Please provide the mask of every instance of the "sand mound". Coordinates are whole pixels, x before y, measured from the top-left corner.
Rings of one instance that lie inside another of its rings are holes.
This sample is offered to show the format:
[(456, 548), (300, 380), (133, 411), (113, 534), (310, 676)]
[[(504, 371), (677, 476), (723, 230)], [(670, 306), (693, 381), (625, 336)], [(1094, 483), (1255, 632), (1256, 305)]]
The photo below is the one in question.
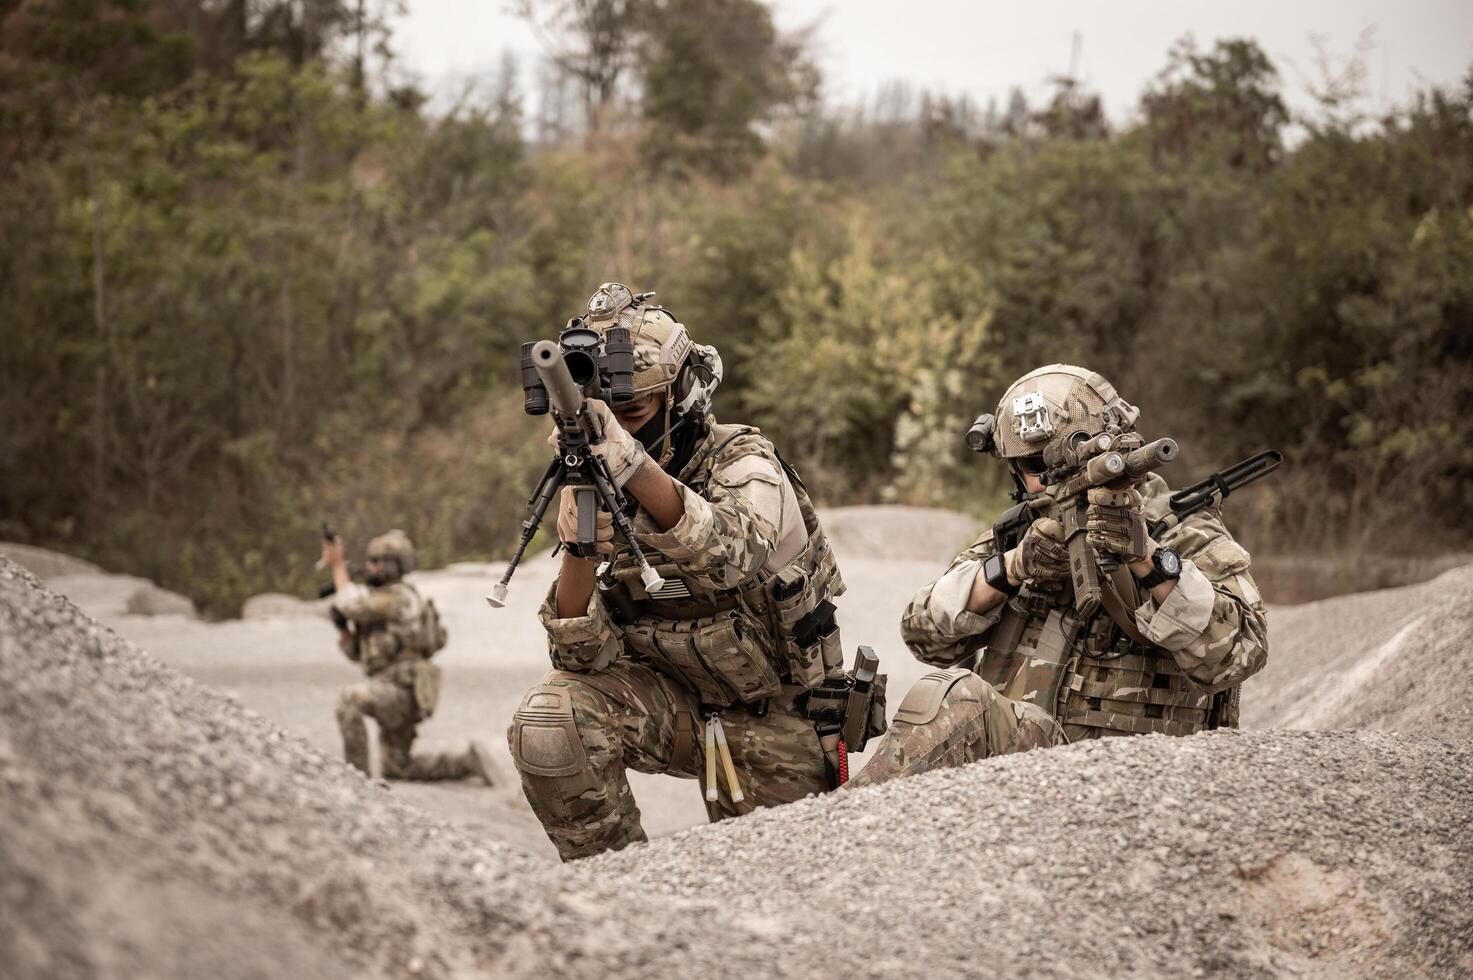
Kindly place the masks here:
[(1270, 657), (1266, 668), (1245, 685), (1243, 722), (1248, 727), (1338, 729), (1363, 728), (1443, 735), (1473, 733), (1473, 566), (1463, 566), (1421, 584), (1274, 609), (1270, 617)]
[(34, 546), (0, 541), (0, 555), (9, 559), (44, 580), (66, 575), (91, 574), (101, 573), (102, 569), (93, 563), (62, 553)]
[(1224, 733), (1181, 740), (1142, 738), (1068, 747), (799, 803), (562, 869), (468, 838), (225, 698), (187, 680), (95, 623), (11, 563), (0, 560), (0, 953), (9, 976), (300, 976), (755, 976), (1184, 975), (1457, 976), (1473, 969), (1473, 839), (1466, 831), (1473, 752), (1468, 742), (1363, 733)]

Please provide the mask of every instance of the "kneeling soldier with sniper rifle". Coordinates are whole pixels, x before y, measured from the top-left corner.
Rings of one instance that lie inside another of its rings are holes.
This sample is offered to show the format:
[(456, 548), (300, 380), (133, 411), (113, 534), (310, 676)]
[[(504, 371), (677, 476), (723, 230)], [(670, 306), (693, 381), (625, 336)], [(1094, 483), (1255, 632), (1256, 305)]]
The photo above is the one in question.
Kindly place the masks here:
[[(561, 496), (557, 527), (564, 550), (560, 572), (540, 610), (554, 669), (526, 694), (507, 733), (527, 799), (565, 861), (645, 840), (625, 768), (703, 780), (708, 814), (713, 821), (834, 788), (846, 774), (845, 749), (858, 750), (884, 727), (884, 679), (865, 647), (854, 672), (845, 671), (832, 600), (845, 588), (805, 487), (756, 428), (716, 422), (709, 405), (723, 371), (715, 348), (695, 344), (671, 313), (616, 282), (601, 287), (558, 339), (523, 347), (523, 379), (528, 413), (554, 413), (556, 456), (534, 494), (516, 558), (520, 558), (554, 496)], [(489, 598), (500, 606), (516, 560)]]
[[(1005, 459), (1017, 487), (1017, 504), (952, 562), (945, 574), (916, 594), (902, 617), (902, 636), (918, 659), (942, 668), (921, 679), (904, 699), (888, 735), (855, 783), (869, 783), (1007, 752), (1101, 736), (1155, 733), (1178, 735), (1237, 724), (1240, 684), (1266, 663), (1266, 610), (1249, 572), (1250, 556), (1228, 533), (1218, 508), (1229, 492), (1271, 472), (1283, 459), (1276, 451), (1262, 452), (1177, 494), (1153, 471), (1177, 457), (1177, 445), (1168, 438), (1145, 444), (1134, 428), (1139, 413), (1100, 375), (1074, 366), (1052, 364), (1024, 376), (1006, 392), (994, 415), (982, 415), (967, 436), (969, 448)], [(986, 711), (1001, 703), (1019, 720), (1019, 733), (989, 723)]]

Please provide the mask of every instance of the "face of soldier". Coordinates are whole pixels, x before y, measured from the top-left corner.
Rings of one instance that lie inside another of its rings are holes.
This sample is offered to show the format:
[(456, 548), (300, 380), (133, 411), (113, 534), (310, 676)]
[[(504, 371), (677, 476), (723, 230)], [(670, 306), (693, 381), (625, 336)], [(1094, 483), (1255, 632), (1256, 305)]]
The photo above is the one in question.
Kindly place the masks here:
[(664, 391), (655, 391), (621, 404), (611, 406), (612, 411), (622, 428), (634, 435), (662, 409), (664, 398)]
[(1017, 458), (1010, 461), (1011, 466), (1029, 493), (1040, 493), (1046, 488), (1042, 476), (1046, 469), (1041, 455)]
[(394, 559), (368, 558), (365, 563), (365, 582), (371, 586), (378, 586), (383, 585), (392, 580), (393, 574), (397, 569), (390, 566), (398, 564)]

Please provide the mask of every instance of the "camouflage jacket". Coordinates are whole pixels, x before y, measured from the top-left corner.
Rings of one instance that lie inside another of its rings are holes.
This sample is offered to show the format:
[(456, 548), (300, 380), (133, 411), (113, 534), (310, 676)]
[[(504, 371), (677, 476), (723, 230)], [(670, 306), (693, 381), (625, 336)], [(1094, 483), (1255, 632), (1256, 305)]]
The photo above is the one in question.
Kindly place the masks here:
[(633, 620), (618, 623), (601, 588), (593, 593), (585, 616), (558, 618), (555, 581), (538, 613), (547, 632), (553, 666), (572, 671), (599, 671), (625, 655), (646, 662), (689, 685), (705, 703), (719, 705), (768, 697), (793, 678), (767, 601), (766, 585), (778, 570), (795, 563), (809, 571), (819, 599), (840, 594), (843, 586), (805, 490), (790, 477), (771, 444), (756, 428), (718, 425), (713, 419), (710, 430), (675, 480), (686, 510), (678, 524), (662, 532), (641, 508), (634, 518), (636, 536), (647, 557), (666, 580), (666, 588), (652, 597), (639, 585), (632, 553), (619, 539), (605, 579), (620, 582), (642, 609)]
[(402, 660), (418, 658), (418, 632), (425, 601), (413, 586), (403, 580), (382, 586), (370, 586), (354, 582), (335, 593), (332, 604), (352, 625), (352, 640), (344, 649), (345, 654), (359, 663), (367, 675), (375, 675)]
[[(1047, 611), (1035, 608), (1029, 616), (1024, 643), (1043, 643), (1038, 634), (1058, 623), (1072, 667), (1066, 675), (1058, 704), (1044, 706), (1058, 713), (1072, 739), (1110, 731), (1184, 734), (1207, 726), (1212, 693), (1230, 692), (1263, 666), (1267, 657), (1266, 617), (1262, 599), (1249, 573), (1250, 557), (1227, 530), (1217, 509), (1199, 512), (1164, 534), (1160, 544), (1174, 548), (1183, 558), (1183, 573), (1168, 598), (1158, 605), (1148, 594), (1134, 614), (1137, 627), (1154, 645), (1149, 648), (1133, 648), (1121, 656), (1090, 657), (1083, 648), (1084, 628), (1072, 622), (1072, 601), (1066, 585), (1049, 604), (1059, 615), (1046, 623)], [(918, 591), (902, 616), (902, 637), (918, 659), (939, 666), (949, 666), (981, 649), (980, 673), (989, 677), (988, 639), (1009, 602), (979, 615), (965, 608), (983, 559), (996, 551), (991, 528), (954, 559), (942, 577)], [(1141, 488), (1148, 522), (1167, 514), (1171, 490), (1154, 474)], [(1235, 701), (1219, 723), (1235, 723)]]

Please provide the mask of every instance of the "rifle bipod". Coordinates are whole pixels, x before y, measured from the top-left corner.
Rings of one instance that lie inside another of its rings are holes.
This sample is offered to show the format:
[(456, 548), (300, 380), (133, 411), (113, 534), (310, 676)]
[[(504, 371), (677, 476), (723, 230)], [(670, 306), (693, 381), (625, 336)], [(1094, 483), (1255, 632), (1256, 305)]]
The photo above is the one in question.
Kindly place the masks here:
[(573, 485), (578, 506), (579, 545), (595, 546), (596, 512), (600, 505), (611, 514), (614, 527), (630, 546), (640, 567), (640, 578), (647, 592), (654, 592), (663, 585), (663, 580), (649, 563), (636, 538), (632, 524), (620, 505), (619, 498), (603, 460), (591, 454), (568, 453), (555, 458), (549, 465), (528, 503), (529, 515), (523, 522), (518, 546), (503, 575), (486, 599), (493, 608), (504, 608), (511, 580), (554, 497), (564, 485)]

